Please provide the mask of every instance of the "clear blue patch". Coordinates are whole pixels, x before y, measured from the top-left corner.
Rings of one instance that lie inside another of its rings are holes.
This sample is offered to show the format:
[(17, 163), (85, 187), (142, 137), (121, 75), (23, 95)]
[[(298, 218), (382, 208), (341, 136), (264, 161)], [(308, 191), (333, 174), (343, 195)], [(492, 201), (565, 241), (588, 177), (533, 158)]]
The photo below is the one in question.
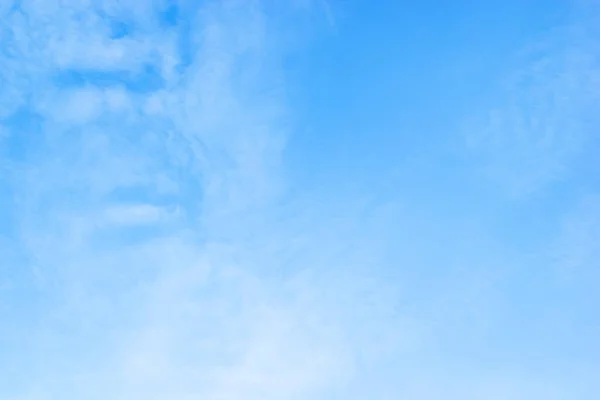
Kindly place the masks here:
[(15, 112), (1, 121), (3, 126), (11, 132), (9, 136), (3, 140), (3, 144), (0, 148), (0, 157), (9, 160), (18, 162), (25, 161), (35, 147), (38, 138), (36, 134), (40, 132), (43, 120), (41, 116), (26, 107), (21, 107)]
[(172, 27), (176, 26), (179, 20), (180, 14), (180, 9), (178, 5), (174, 3), (169, 4), (159, 15), (159, 20), (162, 26), (167, 27)]
[(74, 69), (59, 71), (55, 74), (54, 79), (55, 84), (60, 87), (75, 87), (89, 85), (103, 88), (117, 86), (122, 86), (135, 93), (149, 93), (161, 89), (166, 84), (160, 72), (155, 66), (148, 64), (141, 71), (134, 73), (126, 71), (113, 71), (109, 72), (90, 70), (80, 70)]
[(168, 232), (169, 226), (165, 227), (160, 224), (152, 224), (154, 223), (145, 224), (141, 223), (101, 229), (96, 230), (91, 241), (96, 249), (107, 251), (144, 243), (151, 240), (158, 238)]
[(191, 26), (189, 21), (185, 20), (186, 21), (180, 21), (179, 26), (179, 34), (177, 46), (178, 46), (178, 51), (180, 62), (176, 69), (178, 73), (183, 73), (192, 62), (193, 58), (193, 49), (194, 47), (192, 41), (193, 34), (192, 33)]
[(133, 30), (133, 25), (122, 21), (112, 20), (110, 22), (110, 33), (109, 37), (112, 39), (119, 39), (127, 36), (131, 34)]
[(191, 41), (192, 35), (191, 26), (189, 17), (192, 13), (183, 6), (172, 0), (170, 4), (161, 11), (158, 18), (160, 24), (163, 29), (173, 29), (177, 31), (178, 43), (177, 43), (180, 62), (176, 69), (181, 74), (190, 64), (193, 57)]

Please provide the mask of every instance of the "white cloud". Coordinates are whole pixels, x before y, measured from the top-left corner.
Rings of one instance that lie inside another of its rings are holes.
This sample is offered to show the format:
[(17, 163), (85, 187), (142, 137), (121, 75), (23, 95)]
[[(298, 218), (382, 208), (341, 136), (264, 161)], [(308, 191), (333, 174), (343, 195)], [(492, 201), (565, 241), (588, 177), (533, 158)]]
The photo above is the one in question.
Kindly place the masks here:
[[(27, 260), (19, 267), (31, 269), (30, 288), (38, 302), (17, 295), (8, 303), (20, 311), (11, 354), (0, 360), (0, 372), (11, 370), (11, 386), (0, 393), (10, 400), (52, 400), (65, 398), (132, 400), (194, 399), (221, 400), (316, 399), (342, 393), (422, 399), (506, 397), (515, 399), (545, 395), (552, 391), (522, 382), (509, 373), (478, 374), (452, 367), (454, 382), (443, 374), (412, 369), (440, 359), (421, 359), (427, 346), (435, 347), (441, 331), (461, 317), (484, 314), (489, 287), (474, 277), (437, 294), (413, 311), (399, 307), (399, 291), (377, 267), (383, 261), (380, 225), (348, 199), (332, 205), (300, 198), (284, 206), (278, 200), (285, 187), (281, 161), (289, 123), (278, 46), (271, 41), (277, 36), (261, 1), (207, 1), (200, 9), (181, 3), (186, 21), (192, 28), (187, 50), (177, 29), (165, 29), (156, 21), (166, 2), (122, 1), (42, 1), (21, 1), (21, 10), (3, 18), (12, 33), (1, 42), (12, 56), (0, 55), (1, 106), (4, 117), (25, 106), (43, 120), (35, 136), (24, 138), (23, 145), (33, 149), (26, 165), (18, 162), (7, 179), (15, 186), (14, 231), (6, 246), (25, 249)], [(519, 128), (519, 109), (501, 110), (496, 133), (508, 127), (511, 134), (479, 137), (476, 141), (488, 152), (508, 148), (499, 164), (514, 159), (526, 171), (528, 148), (536, 151), (535, 172), (525, 178), (526, 186), (553, 174), (555, 161), (543, 155), (549, 148), (564, 163), (580, 145), (563, 135), (552, 136), (545, 125), (534, 133)], [(74, 69), (109, 75), (126, 71), (122, 82), (98, 85), (93, 82), (61, 84), (55, 75)], [(164, 84), (137, 91), (129, 87), (148, 62), (162, 74)], [(111, 39), (108, 17), (131, 22), (135, 32), (128, 38)], [(407, 225), (406, 237), (429, 233), (407, 212), (393, 221)], [(418, 241), (393, 245), (410, 254), (400, 260), (418, 269), (424, 264), (410, 247)], [(383, 383), (374, 376), (382, 371), (399, 373)], [(114, 232), (131, 231), (138, 237), (124, 239)], [(543, 111), (550, 113), (561, 107), (550, 103)], [(18, 132), (6, 125), (12, 139)], [(0, 324), (0, 335), (11, 333)], [(473, 385), (473, 375), (483, 383)]]
[[(9, 41), (15, 55), (0, 67), (0, 77), (11, 85), (6, 93), (20, 94), (19, 107), (29, 107), (44, 121), (33, 144), (40, 150), (10, 176), (20, 201), (14, 210), (18, 243), (26, 249), (40, 283), (36, 289), (50, 300), (44, 306), (29, 305), (23, 318), (41, 327), (18, 338), (16, 352), (35, 361), (34, 371), (22, 371), (7, 398), (62, 399), (66, 389), (77, 398), (148, 399), (178, 398), (237, 399), (303, 398), (341, 383), (353, 372), (353, 346), (362, 346), (365, 340), (345, 336), (349, 317), (341, 315), (334, 296), (307, 300), (308, 292), (337, 291), (335, 282), (308, 282), (296, 287), (289, 282), (301, 269), (323, 267), (320, 256), (297, 258), (294, 268), (281, 276), (293, 234), (288, 227), (267, 223), (282, 187), (279, 169), (286, 133), (286, 111), (281, 79), (267, 16), (258, 2), (213, 2), (198, 10), (186, 9), (192, 32), (189, 64), (173, 77), (182, 55), (175, 53), (173, 32), (156, 33), (152, 18), (142, 15), (157, 9), (138, 9), (135, 2), (108, 8), (112, 17), (132, 18), (140, 29), (133, 38), (111, 39), (104, 19), (96, 11), (108, 2), (25, 2), (6, 21), (15, 37)], [(125, 70), (135, 74), (148, 61), (161, 66), (167, 84), (147, 93), (133, 93), (126, 83), (102, 87), (89, 82), (64, 86), (53, 78), (57, 72), (75, 70), (109, 73)], [(144, 237), (121, 242), (117, 233), (107, 239), (107, 233), (133, 228), (151, 228)], [(306, 251), (319, 253), (322, 243), (312, 240)], [(171, 49), (163, 61), (154, 53), (163, 48)]]

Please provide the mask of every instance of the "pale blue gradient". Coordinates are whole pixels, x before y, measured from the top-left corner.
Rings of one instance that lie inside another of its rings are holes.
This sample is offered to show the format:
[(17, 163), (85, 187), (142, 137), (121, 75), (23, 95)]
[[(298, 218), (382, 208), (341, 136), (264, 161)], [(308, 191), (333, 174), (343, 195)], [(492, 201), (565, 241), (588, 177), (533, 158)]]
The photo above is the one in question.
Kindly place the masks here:
[(284, 399), (531, 400), (593, 400), (600, 394), (600, 114), (600, 4), (594, 1), (421, 2), (334, 0), (224, 0), (220, 1), (8, 0), (0, 3), (0, 398), (10, 400), (257, 400)]

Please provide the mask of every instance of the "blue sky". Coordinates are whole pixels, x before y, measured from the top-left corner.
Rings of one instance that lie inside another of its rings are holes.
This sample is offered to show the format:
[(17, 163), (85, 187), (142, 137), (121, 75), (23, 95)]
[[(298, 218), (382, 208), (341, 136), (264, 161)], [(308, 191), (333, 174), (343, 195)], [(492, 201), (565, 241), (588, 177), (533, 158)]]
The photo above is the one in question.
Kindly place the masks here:
[(418, 2), (335, 0), (232, 0), (214, 1), (20, 0), (0, 4), (0, 398), (11, 400), (107, 399), (121, 400), (386, 399), (435, 400), (594, 399), (600, 391), (600, 294), (600, 186), (599, 177), (600, 5), (593, 1)]

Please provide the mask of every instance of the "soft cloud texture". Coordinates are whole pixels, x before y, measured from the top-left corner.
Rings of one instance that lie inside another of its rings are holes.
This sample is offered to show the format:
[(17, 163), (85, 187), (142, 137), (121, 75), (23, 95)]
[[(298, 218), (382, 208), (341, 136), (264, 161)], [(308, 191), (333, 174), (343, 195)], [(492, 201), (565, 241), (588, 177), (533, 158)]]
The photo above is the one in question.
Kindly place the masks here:
[[(450, 143), (454, 148), (416, 154), (416, 162), (397, 161), (418, 184), (385, 191), (375, 183), (389, 173), (380, 166), (363, 172), (372, 181), (355, 192), (344, 188), (356, 178), (337, 164), (333, 155), (309, 148), (301, 161), (335, 170), (343, 179), (327, 188), (297, 180), (288, 162), (290, 136), (306, 134), (293, 103), (299, 101), (290, 60), (302, 64), (303, 57), (289, 55), (300, 49), (317, 12), (343, 36), (343, 24), (334, 18), (342, 4), (334, 1), (188, 1), (36, 0), (0, 4), (0, 322), (0, 397), (12, 400), (99, 399), (132, 400), (177, 399), (238, 400), (362, 398), (385, 399), (589, 399), (597, 388), (597, 296), (598, 191), (594, 108), (599, 94), (594, 26), (581, 16), (549, 33), (517, 62), (493, 108), (457, 118), (471, 121), (467, 135), (437, 137), (436, 143)], [(457, 150), (468, 170), (458, 177), (440, 174), (453, 166), (439, 164), (438, 157)], [(490, 206), (458, 204), (448, 188), (468, 191), (490, 201)], [(359, 151), (377, 141), (358, 141), (360, 126), (354, 131), (329, 133), (337, 145), (357, 140)], [(313, 117), (320, 124), (336, 113), (359, 114), (367, 105), (357, 101), (354, 109), (328, 110)], [(335, 73), (328, 77), (332, 93), (359, 83), (337, 82)], [(386, 149), (408, 144), (390, 138)], [(357, 60), (369, 60), (353, 42)], [(395, 97), (387, 93), (380, 105), (393, 104)], [(369, 45), (389, 46), (375, 35)], [(435, 175), (418, 167), (433, 166)]]
[(516, 71), (506, 81), (506, 90), (503, 94), (504, 103), (488, 112), (482, 123), (470, 126), (466, 141), (481, 157), (485, 166), (485, 174), (512, 197), (527, 196), (542, 189), (550, 184), (567, 179), (573, 174), (573, 166), (584, 149), (594, 138), (593, 128), (588, 124), (595, 113), (594, 108), (597, 103), (598, 53), (597, 45), (589, 40), (588, 32), (581, 32), (582, 27), (579, 20), (577, 25), (558, 28), (526, 48), (517, 62)]
[[(11, 233), (6, 239), (24, 261), (3, 266), (6, 290), (2, 319), (16, 322), (1, 329), (7, 341), (2, 371), (12, 382), (1, 389), (9, 399), (54, 399), (63, 397), (129, 399), (233, 399), (304, 398), (342, 383), (352, 373), (355, 339), (345, 337), (347, 326), (335, 298), (322, 298), (321, 290), (337, 291), (335, 282), (297, 274), (321, 268), (335, 261), (317, 248), (327, 244), (308, 237), (310, 231), (296, 233), (288, 227), (274, 224), (275, 200), (282, 189), (280, 160), (287, 131), (285, 100), (275, 32), (270, 31), (269, 15), (260, 2), (210, 2), (203, 5), (158, 3), (141, 7), (139, 2), (41, 2), (22, 2), (4, 10), (2, 78), (7, 90), (2, 93), (4, 125), (10, 134), (5, 142), (7, 185), (13, 195)], [(31, 287), (32, 298), (22, 297), (22, 287)], [(305, 253), (315, 253), (320, 260), (311, 261)]]

